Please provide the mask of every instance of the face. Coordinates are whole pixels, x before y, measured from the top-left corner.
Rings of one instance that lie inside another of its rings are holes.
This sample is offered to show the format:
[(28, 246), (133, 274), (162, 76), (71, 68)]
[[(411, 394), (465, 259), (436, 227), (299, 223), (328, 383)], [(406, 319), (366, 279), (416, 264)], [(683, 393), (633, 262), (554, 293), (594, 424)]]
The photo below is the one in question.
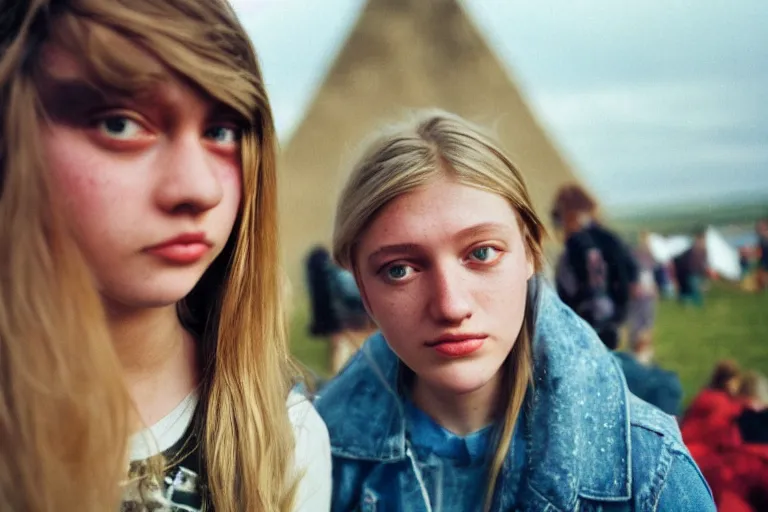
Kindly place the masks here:
[(188, 294), (225, 245), (238, 215), (241, 193), (239, 132), (230, 114), (180, 81), (168, 79), (143, 98), (104, 97), (87, 85), (78, 62), (66, 53), (49, 48), (46, 65), (52, 78), (45, 86), (43, 94), (50, 119), (43, 128), (42, 137), (55, 198), (91, 269), (101, 293), (106, 301), (130, 308), (156, 307), (173, 304)]
[(476, 391), (493, 381), (519, 334), (524, 316), (527, 282), (533, 273), (533, 265), (527, 255), (517, 216), (507, 201), (501, 196), (441, 178), (430, 184), (395, 199), (384, 208), (361, 238), (355, 257), (359, 285), (370, 312), (393, 350), (415, 374), (420, 383), (444, 391), (460, 394)]

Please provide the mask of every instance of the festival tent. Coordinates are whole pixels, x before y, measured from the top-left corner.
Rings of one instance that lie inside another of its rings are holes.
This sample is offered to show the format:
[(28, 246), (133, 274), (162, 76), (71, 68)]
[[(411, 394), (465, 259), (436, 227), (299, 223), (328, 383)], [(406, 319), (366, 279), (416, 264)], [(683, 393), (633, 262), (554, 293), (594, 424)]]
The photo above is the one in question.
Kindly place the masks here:
[[(730, 245), (716, 228), (711, 226), (707, 228), (705, 240), (707, 251), (708, 264), (711, 270), (721, 277), (730, 280), (740, 280), (741, 272), (738, 250)], [(662, 264), (667, 264), (675, 257), (687, 250), (692, 244), (692, 237), (684, 235), (663, 236), (652, 232), (648, 238), (649, 248), (656, 261)]]

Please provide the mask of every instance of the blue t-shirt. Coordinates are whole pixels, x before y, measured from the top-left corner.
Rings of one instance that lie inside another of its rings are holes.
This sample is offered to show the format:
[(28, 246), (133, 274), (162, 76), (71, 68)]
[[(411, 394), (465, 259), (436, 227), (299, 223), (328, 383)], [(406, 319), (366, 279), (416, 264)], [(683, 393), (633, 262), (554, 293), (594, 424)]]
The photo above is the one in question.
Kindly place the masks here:
[[(488, 472), (492, 458), (494, 425), (490, 425), (480, 430), (464, 436), (456, 435), (438, 424), (406, 398), (405, 404), (408, 438), (420, 464), (425, 486), (434, 510), (444, 512), (481, 510), (485, 500), (488, 484)], [(525, 458), (525, 442), (518, 421), (510, 448), (514, 453), (515, 468), (511, 473), (512, 482), (507, 482), (508, 488), (516, 495)], [(435, 467), (441, 468), (434, 472)]]

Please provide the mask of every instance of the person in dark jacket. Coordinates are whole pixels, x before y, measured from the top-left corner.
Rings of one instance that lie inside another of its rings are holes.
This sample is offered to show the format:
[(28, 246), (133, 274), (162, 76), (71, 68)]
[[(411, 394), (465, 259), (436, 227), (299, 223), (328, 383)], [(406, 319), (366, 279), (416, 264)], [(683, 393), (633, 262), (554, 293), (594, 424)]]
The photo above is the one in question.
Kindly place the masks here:
[(306, 261), (306, 275), (309, 293), (311, 314), (309, 332), (313, 337), (330, 339), (329, 368), (331, 374), (335, 375), (356, 351), (361, 343), (373, 330), (374, 326), (364, 307), (363, 302), (353, 276), (347, 271), (334, 264), (327, 249), (319, 245), (310, 251)]
[(706, 229), (701, 228), (695, 233), (693, 243), (691, 247), (673, 259), (673, 264), (676, 277), (678, 284), (678, 300), (685, 305), (689, 303), (699, 306), (703, 305), (702, 285), (707, 276), (708, 271), (706, 239)]
[(768, 288), (768, 218), (757, 221), (756, 228), (756, 232), (758, 240), (759, 257), (757, 271), (757, 279), (758, 289), (761, 290)]
[(618, 346), (619, 340), (618, 330), (626, 319), (631, 295), (638, 279), (638, 268), (631, 251), (616, 234), (600, 223), (597, 218), (597, 203), (580, 185), (569, 185), (560, 189), (555, 199), (552, 214), (553, 224), (562, 230), (565, 240), (565, 247), (557, 266), (557, 290), (561, 299), (594, 328), (605, 345), (612, 350)]

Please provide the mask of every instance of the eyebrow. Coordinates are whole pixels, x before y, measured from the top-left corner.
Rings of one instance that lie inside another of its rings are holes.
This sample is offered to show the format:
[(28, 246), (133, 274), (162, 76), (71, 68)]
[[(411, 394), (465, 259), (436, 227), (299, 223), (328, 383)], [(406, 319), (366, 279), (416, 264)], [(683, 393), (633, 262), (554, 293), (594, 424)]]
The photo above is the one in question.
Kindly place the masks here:
[[(41, 88), (41, 98), (47, 114), (57, 120), (75, 121), (83, 115), (97, 109), (106, 107), (110, 102), (109, 96), (102, 90), (82, 80), (63, 80), (51, 79), (46, 81)], [(127, 100), (130, 98), (116, 95), (115, 100)]]
[(508, 234), (510, 229), (508, 224), (496, 222), (486, 222), (471, 226), (463, 229), (456, 234), (454, 238), (461, 239), (483, 236), (487, 236), (493, 234), (497, 234), (501, 232), (504, 234)]
[(421, 247), (417, 244), (411, 243), (405, 243), (401, 244), (395, 244), (383, 246), (372, 253), (368, 258), (369, 264), (373, 264), (375, 260), (386, 256), (390, 256), (395, 254), (414, 253), (419, 251)]

